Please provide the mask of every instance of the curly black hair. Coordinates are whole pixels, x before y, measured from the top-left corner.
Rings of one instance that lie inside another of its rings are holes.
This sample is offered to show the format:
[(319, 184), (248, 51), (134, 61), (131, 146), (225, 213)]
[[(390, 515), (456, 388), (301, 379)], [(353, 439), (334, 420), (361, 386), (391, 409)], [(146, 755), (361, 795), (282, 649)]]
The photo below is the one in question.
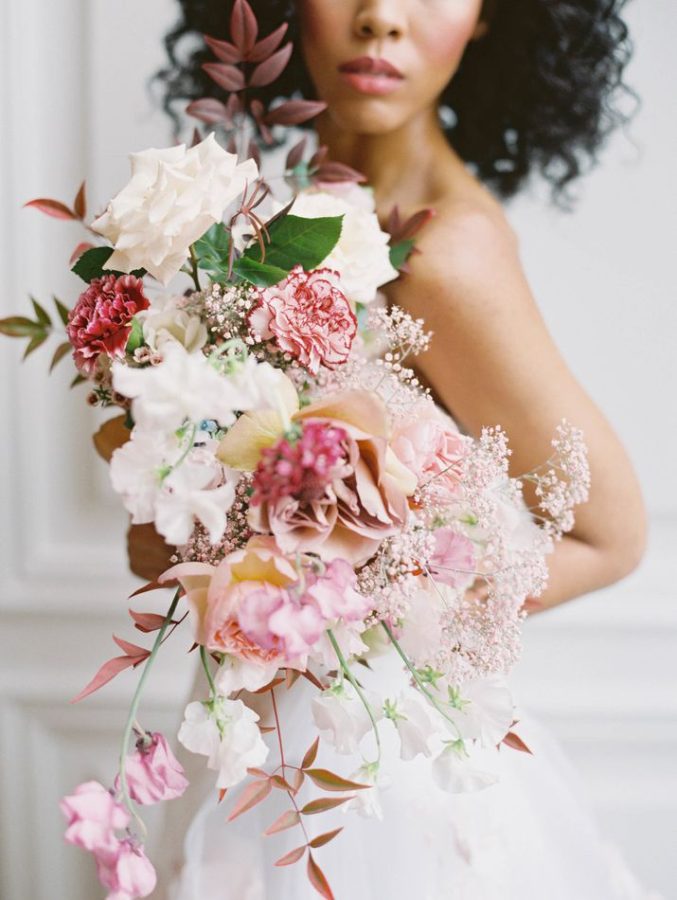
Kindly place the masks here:
[[(469, 45), (456, 75), (440, 99), (441, 107), (454, 113), (442, 117), (451, 144), (465, 161), (473, 165), (479, 177), (505, 199), (515, 194), (532, 171), (540, 171), (553, 187), (556, 197), (566, 197), (566, 187), (596, 161), (597, 152), (611, 131), (628, 119), (615, 101), (624, 89), (622, 77), (632, 49), (622, 11), (626, 0), (485, 0), (485, 13), (490, 26), (485, 36)], [(176, 101), (222, 96), (222, 92), (200, 67), (215, 58), (202, 42), (183, 47), (187, 35), (227, 36), (231, 4), (218, 0), (180, 0), (181, 19), (165, 39), (170, 64), (156, 75), (164, 90), (164, 107), (179, 128)], [(264, 35), (286, 20), (294, 49), (290, 64), (277, 82), (261, 92), (265, 102), (280, 96), (302, 95), (313, 99), (313, 88), (300, 51), (299, 26), (293, 0), (250, 0)]]

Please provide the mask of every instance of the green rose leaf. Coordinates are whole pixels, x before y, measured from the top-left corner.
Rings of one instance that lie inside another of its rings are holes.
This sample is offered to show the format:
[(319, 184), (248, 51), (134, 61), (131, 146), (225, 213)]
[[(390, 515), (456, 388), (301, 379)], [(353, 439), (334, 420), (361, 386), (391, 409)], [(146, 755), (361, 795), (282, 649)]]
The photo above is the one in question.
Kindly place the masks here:
[(133, 316), (130, 334), (126, 346), (126, 353), (133, 354), (135, 350), (142, 346), (144, 342), (143, 329), (141, 324), (137, 318)]
[[(128, 274), (113, 270), (103, 268), (114, 252), (113, 248), (107, 247), (94, 247), (84, 252), (79, 258), (71, 270), (88, 284), (95, 279), (99, 278), (112, 274), (119, 276)], [(139, 269), (130, 273), (136, 277), (141, 278), (146, 274), (146, 269)]]
[(198, 267), (211, 275), (218, 280), (224, 280), (228, 279), (229, 262), (230, 234), (227, 228), (221, 223), (216, 223), (193, 245), (198, 261)]
[(343, 216), (312, 218), (305, 218), (293, 215), (287, 215), (273, 221), (268, 227), (269, 239), (264, 236), (265, 246), (265, 259), (263, 258), (261, 248), (257, 243), (246, 251), (243, 258), (277, 268), (287, 273), (296, 265), (300, 265), (307, 271), (317, 268), (327, 257), (335, 247), (341, 236)]
[(390, 260), (392, 267), (400, 271), (413, 251), (415, 244), (414, 240), (404, 240), (390, 247)]
[(287, 277), (288, 270), (257, 261), (244, 256), (234, 262), (233, 272), (245, 280), (260, 287), (266, 287), (274, 285), (278, 283)]

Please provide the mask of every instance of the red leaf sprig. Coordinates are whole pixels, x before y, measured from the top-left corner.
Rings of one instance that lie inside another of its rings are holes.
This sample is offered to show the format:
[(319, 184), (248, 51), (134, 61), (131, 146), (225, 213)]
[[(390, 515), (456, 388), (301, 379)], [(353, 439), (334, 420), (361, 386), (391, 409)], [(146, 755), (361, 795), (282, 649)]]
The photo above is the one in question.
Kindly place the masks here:
[(264, 143), (273, 144), (272, 125), (300, 125), (326, 109), (326, 104), (315, 101), (297, 100), (285, 101), (269, 111), (257, 97), (246, 101), (245, 92), (270, 86), (279, 78), (289, 64), (293, 51), (293, 43), (282, 44), (288, 29), (287, 23), (282, 24), (267, 36), (259, 39), (259, 25), (251, 5), (245, 0), (235, 0), (230, 20), (230, 41), (207, 35), (203, 39), (218, 61), (203, 63), (203, 69), (216, 84), (230, 95), (226, 103), (216, 98), (201, 98), (190, 103), (187, 109), (188, 114), (209, 125), (220, 124), (227, 128), (233, 128), (237, 117), (248, 111), (256, 125)]

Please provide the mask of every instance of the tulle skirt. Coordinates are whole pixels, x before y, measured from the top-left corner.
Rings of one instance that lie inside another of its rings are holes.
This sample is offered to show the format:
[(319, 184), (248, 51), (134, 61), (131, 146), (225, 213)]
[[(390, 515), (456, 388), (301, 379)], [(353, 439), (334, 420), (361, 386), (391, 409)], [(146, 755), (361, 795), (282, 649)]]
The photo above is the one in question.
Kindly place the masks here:
[[(553, 738), (534, 721), (522, 716), (518, 732), (532, 750), (532, 755), (506, 748), (499, 753), (500, 782), (477, 793), (451, 795), (438, 788), (431, 775), (430, 761), (422, 757), (405, 763), (398, 758), (399, 743), (389, 722), (383, 723), (383, 767), (392, 783), (379, 792), (383, 819), (362, 817), (356, 810), (341, 808), (304, 819), (311, 837), (344, 826), (343, 833), (313, 854), (326, 876), (337, 900), (554, 900), (660, 900), (659, 895), (643, 890), (628, 870), (617, 850), (604, 842), (582, 797), (575, 774)], [(274, 861), (305, 842), (299, 826), (266, 838), (261, 833), (291, 805), (285, 792), (274, 790), (264, 802), (230, 823), (226, 820), (241, 787), (219, 804), (215, 792), (200, 808), (186, 836), (184, 868), (170, 895), (173, 900), (304, 900), (319, 897), (307, 878), (305, 861), (277, 868)], [(286, 760), (297, 765), (315, 736), (309, 709), (313, 688), (299, 682), (290, 692), (278, 687)], [(360, 764), (362, 759), (339, 756), (323, 746), (316, 764), (348, 777)], [(277, 766), (278, 752), (275, 735), (269, 735), (272, 767)], [(306, 802), (319, 792), (303, 788), (300, 802)]]

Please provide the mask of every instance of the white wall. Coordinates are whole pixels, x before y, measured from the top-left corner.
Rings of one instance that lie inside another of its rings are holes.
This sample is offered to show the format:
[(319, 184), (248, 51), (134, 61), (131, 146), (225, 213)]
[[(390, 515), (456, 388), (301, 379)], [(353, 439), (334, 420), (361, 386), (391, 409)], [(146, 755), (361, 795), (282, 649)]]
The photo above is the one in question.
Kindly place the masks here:
[[(674, 547), (677, 536), (677, 486), (672, 463), (677, 432), (675, 369), (671, 359), (676, 332), (674, 276), (676, 122), (670, 112), (677, 69), (672, 43), (677, 32), (677, 10), (670, 0), (653, 0), (630, 11), (639, 50), (630, 75), (645, 104), (631, 131), (633, 143), (619, 135), (600, 169), (588, 181), (576, 215), (563, 216), (526, 197), (511, 209), (533, 285), (551, 327), (572, 366), (622, 434), (640, 471), (652, 517), (651, 549), (643, 568), (626, 583), (529, 624), (526, 655), (518, 677), (524, 702), (555, 727), (578, 763), (609, 833), (618, 839), (639, 871), (668, 897), (675, 897), (674, 835), (677, 816), (677, 687)], [(37, 354), (21, 367), (18, 345), (0, 344), (0, 402), (3, 439), (0, 443), (0, 759), (0, 897), (7, 900), (87, 900), (99, 896), (86, 855), (63, 846), (57, 798), (85, 777), (110, 778), (132, 679), (124, 677), (78, 708), (67, 704), (110, 650), (109, 632), (127, 633), (125, 600), (133, 581), (124, 575), (124, 516), (106, 486), (105, 471), (87, 445), (95, 421), (78, 392), (66, 393), (67, 368), (46, 380), (46, 356)], [(0, 272), (0, 316), (25, 308), (28, 291), (46, 302), (54, 290), (71, 303), (78, 289), (76, 279), (62, 273), (79, 231), (19, 207), (37, 194), (70, 199), (85, 172), (95, 208), (126, 180), (128, 151), (168, 141), (165, 119), (147, 101), (143, 80), (163, 58), (156, 36), (174, 19), (172, 0), (58, 0), (5, 0), (0, 6)], [(148, 721), (168, 726), (185, 679), (173, 662), (187, 650), (182, 637), (152, 678), (146, 706)]]

